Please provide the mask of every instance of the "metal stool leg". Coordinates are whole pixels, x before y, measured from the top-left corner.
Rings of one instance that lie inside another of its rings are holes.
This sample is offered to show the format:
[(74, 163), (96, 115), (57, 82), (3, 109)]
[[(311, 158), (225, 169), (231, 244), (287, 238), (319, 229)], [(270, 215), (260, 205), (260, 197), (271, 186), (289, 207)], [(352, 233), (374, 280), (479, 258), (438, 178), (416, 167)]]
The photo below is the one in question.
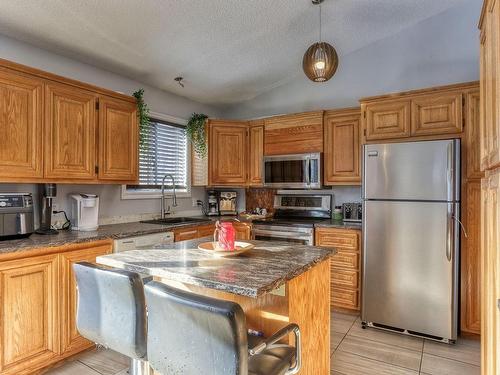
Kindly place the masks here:
[(143, 361), (131, 358), (130, 363), (129, 375), (153, 375), (153, 370), (149, 367), (149, 362), (145, 361)]

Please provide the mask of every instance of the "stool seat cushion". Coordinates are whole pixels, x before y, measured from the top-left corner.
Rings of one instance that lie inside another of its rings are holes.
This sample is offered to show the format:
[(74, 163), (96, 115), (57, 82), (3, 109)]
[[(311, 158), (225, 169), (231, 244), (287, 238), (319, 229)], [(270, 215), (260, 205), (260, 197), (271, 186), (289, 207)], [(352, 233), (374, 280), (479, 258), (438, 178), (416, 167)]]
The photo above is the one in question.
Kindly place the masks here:
[[(295, 361), (295, 348), (289, 345), (277, 344), (275, 346), (249, 358), (248, 367), (249, 375), (281, 375), (286, 373), (293, 365)], [(253, 348), (263, 341), (263, 338), (256, 336), (248, 335), (248, 342), (249, 348)]]

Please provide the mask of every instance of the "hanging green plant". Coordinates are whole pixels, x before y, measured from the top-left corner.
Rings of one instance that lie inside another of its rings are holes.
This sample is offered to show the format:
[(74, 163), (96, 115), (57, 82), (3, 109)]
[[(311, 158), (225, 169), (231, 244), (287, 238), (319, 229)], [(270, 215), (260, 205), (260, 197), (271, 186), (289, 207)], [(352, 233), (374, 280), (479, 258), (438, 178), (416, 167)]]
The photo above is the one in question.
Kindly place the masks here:
[(186, 126), (186, 135), (189, 141), (191, 141), (193, 148), (197, 155), (201, 157), (205, 157), (207, 153), (207, 147), (205, 129), (205, 123), (208, 116), (204, 114), (193, 113), (191, 117), (190, 117)]
[(137, 115), (139, 123), (139, 149), (144, 150), (147, 146), (146, 137), (147, 139), (147, 132), (150, 123), (149, 110), (148, 106), (145, 102), (143, 97), (144, 95), (144, 89), (141, 88), (132, 94), (136, 98), (137, 108)]

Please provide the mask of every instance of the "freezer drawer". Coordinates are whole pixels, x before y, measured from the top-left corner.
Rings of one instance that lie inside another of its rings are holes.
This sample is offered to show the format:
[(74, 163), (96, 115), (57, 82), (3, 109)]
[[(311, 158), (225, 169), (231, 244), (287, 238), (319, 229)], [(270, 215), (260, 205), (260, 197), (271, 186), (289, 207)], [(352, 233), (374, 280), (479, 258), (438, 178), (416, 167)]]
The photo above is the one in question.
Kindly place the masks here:
[(365, 225), (363, 233), (364, 248), (363, 271), (363, 287), (362, 320), (443, 338), (455, 340), (457, 333), (457, 304), (458, 242), (457, 238), (458, 226), (452, 215), (458, 215), (459, 205), (450, 203), (428, 202), (365, 201)]
[(409, 142), (386, 144), (373, 144), (364, 146), (364, 164), (363, 193), (364, 199), (387, 200), (418, 200), (441, 201), (458, 201), (460, 197), (460, 140), (445, 140), (441, 141)]

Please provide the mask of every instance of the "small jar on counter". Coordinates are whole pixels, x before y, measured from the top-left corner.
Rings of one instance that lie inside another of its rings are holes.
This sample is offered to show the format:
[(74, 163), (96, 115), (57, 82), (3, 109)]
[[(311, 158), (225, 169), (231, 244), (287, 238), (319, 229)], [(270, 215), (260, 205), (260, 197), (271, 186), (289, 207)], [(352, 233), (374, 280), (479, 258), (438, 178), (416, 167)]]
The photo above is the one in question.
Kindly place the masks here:
[(340, 206), (335, 206), (334, 210), (333, 211), (333, 219), (336, 220), (343, 220), (342, 207)]

